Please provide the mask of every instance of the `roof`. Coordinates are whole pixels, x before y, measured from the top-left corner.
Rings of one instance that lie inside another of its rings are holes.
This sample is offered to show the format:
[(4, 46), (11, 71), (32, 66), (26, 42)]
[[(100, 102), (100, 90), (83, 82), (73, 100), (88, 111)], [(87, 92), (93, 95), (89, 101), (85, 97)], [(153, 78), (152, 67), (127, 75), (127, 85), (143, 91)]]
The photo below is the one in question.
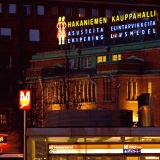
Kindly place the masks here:
[(126, 62), (136, 62), (134, 63), (139, 62), (145, 62), (145, 60), (141, 58), (139, 58), (135, 56), (130, 56), (132, 57), (128, 57), (127, 59), (121, 61)]
[[(81, 54), (80, 56), (96, 55), (113, 54), (125, 52), (134, 51), (144, 50), (149, 49), (153, 49), (160, 48), (160, 40), (155, 40), (155, 39), (151, 41), (146, 41), (142, 42), (132, 43), (117, 45), (110, 45), (110, 50), (108, 53), (106, 49), (107, 46), (102, 46), (87, 48), (82, 48)], [(66, 53), (68, 57), (73, 57), (78, 55), (78, 49), (76, 48), (77, 49), (61, 50), (51, 51), (47, 52), (37, 53), (37, 54), (32, 56), (32, 60), (49, 59), (60, 58), (64, 58), (66, 55)]]
[(87, 136), (126, 136), (160, 136), (160, 128), (158, 127), (125, 127), (127, 128), (119, 127), (120, 128), (113, 127), (115, 128), (109, 127), (95, 127), (85, 128), (87, 127), (81, 128), (83, 127), (77, 128), (73, 127), (75, 128), (65, 127), (67, 128), (27, 128), (26, 136), (59, 136), (57, 137), (63, 136)]

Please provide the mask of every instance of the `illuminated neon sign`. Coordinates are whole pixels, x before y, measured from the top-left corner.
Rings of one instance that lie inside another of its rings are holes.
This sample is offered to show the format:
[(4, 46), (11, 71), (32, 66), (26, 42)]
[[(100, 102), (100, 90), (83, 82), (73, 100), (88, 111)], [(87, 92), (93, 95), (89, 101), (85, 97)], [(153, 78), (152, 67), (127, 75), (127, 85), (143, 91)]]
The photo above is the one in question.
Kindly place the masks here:
[(49, 144), (49, 152), (50, 156), (52, 154), (103, 154), (101, 153), (108, 154), (119, 153), (123, 153), (123, 145), (121, 144), (95, 144), (97, 145), (91, 144), (81, 144), (77, 145), (75, 144), (61, 145), (61, 144), (59, 145)]
[(104, 40), (104, 34), (103, 36), (104, 30), (103, 26), (102, 28), (98, 28), (98, 27), (96, 28), (92, 28), (81, 30), (72, 31), (68, 31), (68, 37), (67, 42), (70, 43), (84, 42), (95, 41), (100, 40)]
[(127, 144), (125, 145), (124, 146), (124, 153), (127, 154), (140, 154), (141, 152), (141, 145), (131, 144), (133, 145)]
[(113, 26), (110, 27), (111, 35), (110, 33), (110, 38), (116, 38), (125, 37), (137, 35), (137, 36), (139, 35), (150, 34), (148, 35), (152, 34), (156, 34), (156, 28), (154, 28), (156, 25), (156, 21), (154, 20), (152, 21), (143, 22), (133, 23), (125, 24)]
[(131, 13), (122, 15), (112, 16), (112, 22), (121, 22), (127, 20), (134, 20), (146, 18), (156, 17), (156, 10), (152, 10), (154, 11), (145, 11), (147, 12), (143, 11), (144, 12)]
[(79, 27), (83, 26), (87, 26), (92, 25), (90, 26), (95, 25), (107, 23), (107, 17), (101, 17), (99, 18), (95, 18), (84, 20), (71, 21), (67, 23), (68, 28)]
[(7, 136), (0, 136), (0, 144), (3, 143), (7, 143)]
[(19, 109), (22, 110), (30, 110), (31, 108), (31, 91), (29, 90), (20, 90), (19, 95)]
[[(66, 22), (64, 16), (58, 18), (57, 28), (58, 30), (57, 36), (59, 45), (64, 45), (66, 41), (69, 44), (73, 43), (86, 42), (97, 41), (101, 41), (105, 40), (106, 33), (110, 33), (110, 37), (106, 37), (113, 39), (113, 38), (130, 37), (135, 36), (142, 35), (148, 34), (148, 35), (157, 33), (156, 28), (156, 18), (154, 18), (158, 15), (156, 14), (156, 10), (152, 10), (150, 11), (146, 11), (134, 13), (112, 16), (111, 22), (108, 22), (108, 21), (107, 17), (94, 18), (81, 20), (78, 20)], [(117, 24), (117, 22), (121, 22), (128, 21), (129, 19), (129, 23), (125, 24)], [(140, 20), (138, 19), (143, 19), (143, 21), (139, 22), (133, 20)], [(103, 24), (107, 24), (108, 23), (107, 27)], [(150, 20), (148, 19), (151, 18)]]
[(63, 16), (64, 17), (59, 17), (58, 20), (57, 27), (58, 31), (57, 36), (59, 45), (65, 44), (66, 31), (65, 30), (66, 26), (67, 26), (65, 21), (65, 17)]

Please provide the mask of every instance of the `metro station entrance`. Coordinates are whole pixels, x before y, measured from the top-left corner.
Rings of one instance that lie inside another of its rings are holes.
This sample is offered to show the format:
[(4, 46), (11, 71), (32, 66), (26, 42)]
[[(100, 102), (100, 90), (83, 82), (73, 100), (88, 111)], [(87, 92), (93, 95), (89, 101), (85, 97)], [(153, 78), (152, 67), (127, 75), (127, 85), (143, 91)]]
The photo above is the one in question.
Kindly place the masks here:
[[(128, 134), (127, 136), (118, 135), (114, 136), (102, 136), (97, 134), (97, 132), (103, 133), (103, 129), (97, 129), (94, 135), (91, 129), (85, 129), (93, 135), (85, 134), (82, 136), (75, 136), (70, 133), (70, 129), (67, 128), (63, 129), (64, 135), (68, 136), (59, 136), (59, 128), (57, 133), (57, 129), (49, 129), (43, 132), (38, 132), (36, 127), (34, 133), (30, 132), (27, 138), (27, 160), (160, 160), (160, 136), (153, 136), (155, 135), (148, 136), (144, 136), (148, 130), (144, 132), (145, 128), (137, 128), (132, 131), (138, 135), (132, 136)], [(119, 133), (123, 134), (123, 132), (127, 128), (118, 128)], [(78, 135), (80, 129), (75, 129), (75, 135)], [(141, 135), (137, 134), (137, 131), (142, 131)], [(104, 131), (105, 134), (110, 130), (108, 129)], [(110, 131), (114, 133), (112, 128)], [(57, 134), (57, 136), (53, 136), (53, 134)], [(48, 134), (50, 130), (53, 131)], [(155, 128), (152, 129), (149, 133)], [(131, 129), (128, 131), (131, 132)], [(157, 133), (157, 128), (156, 131)]]

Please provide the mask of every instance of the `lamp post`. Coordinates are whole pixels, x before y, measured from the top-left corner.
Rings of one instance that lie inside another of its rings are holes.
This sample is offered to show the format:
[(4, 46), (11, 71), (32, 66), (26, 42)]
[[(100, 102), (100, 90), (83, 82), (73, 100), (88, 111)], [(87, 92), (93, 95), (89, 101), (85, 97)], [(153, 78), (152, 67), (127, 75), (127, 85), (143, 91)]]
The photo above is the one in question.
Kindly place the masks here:
[(19, 109), (24, 111), (24, 133), (23, 137), (24, 143), (23, 142), (24, 146), (23, 151), (24, 160), (26, 160), (26, 110), (30, 110), (31, 108), (31, 91), (29, 90), (20, 90), (19, 93)]
[(26, 110), (22, 111), (24, 112), (24, 136), (23, 134), (24, 138), (23, 136), (24, 141), (24, 145), (23, 152), (24, 160), (26, 160)]

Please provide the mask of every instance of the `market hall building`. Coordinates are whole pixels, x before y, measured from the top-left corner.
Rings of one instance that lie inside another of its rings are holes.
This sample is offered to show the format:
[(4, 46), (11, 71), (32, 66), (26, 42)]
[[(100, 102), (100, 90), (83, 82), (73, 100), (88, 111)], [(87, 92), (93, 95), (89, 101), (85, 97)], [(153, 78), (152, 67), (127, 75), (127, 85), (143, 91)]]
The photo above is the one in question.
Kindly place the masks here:
[[(2, 22), (0, 28), (1, 51), (0, 52), (2, 64), (7, 68), (3, 70), (6, 80), (1, 81), (1, 87), (4, 86), (4, 82), (10, 84), (10, 81), (16, 78), (12, 75), (18, 73), (20, 69), (28, 68), (25, 74), (26, 79), (24, 88), (32, 90), (32, 109), (27, 112), (27, 123), (28, 127), (27, 132), (27, 159), (126, 159), (159, 159), (159, 128), (160, 124), (159, 113), (159, 18), (159, 2), (155, 0), (146, 2), (142, 0), (136, 1), (133, 0), (120, 2), (116, 1), (75, 1), (71, 3), (70, 1), (51, 1), (44, 0), (40, 1), (32, 1), (18, 2), (8, 1), (0, 3), (0, 21)], [(1, 153), (19, 152), (10, 139), (12, 133), (1, 131), (0, 135), (7, 135), (7, 145), (1, 145)], [(6, 109), (10, 105), (14, 106), (8, 97), (4, 105)], [(5, 115), (2, 114), (1, 122), (5, 127)], [(12, 96), (11, 89), (4, 89), (5, 93), (8, 91)], [(27, 62), (30, 58), (30, 67)], [(3, 96), (0, 101), (4, 101)]]
[[(120, 51), (123, 57), (127, 56), (128, 58), (114, 62), (104, 63), (97, 63), (96, 60), (90, 63), (96, 64), (97, 73), (94, 69), (84, 70), (73, 70), (68, 69), (67, 73), (63, 65), (66, 61), (66, 50), (40, 53), (33, 56), (31, 61), (31, 68), (28, 68), (26, 89), (31, 88), (34, 96), (33, 99), (37, 96), (36, 101), (37, 106), (31, 111), (41, 114), (43, 109), (44, 115), (40, 116), (40, 122), (36, 128), (27, 128), (26, 137), (27, 135), (27, 155), (28, 159), (41, 158), (45, 158), (50, 160), (61, 159), (70, 159), (121, 160), (147, 160), (160, 159), (159, 148), (159, 125), (158, 118), (159, 112), (158, 97), (156, 96), (159, 92), (158, 85), (158, 75), (154, 69), (154, 77), (152, 73), (153, 70), (146, 69), (152, 58), (147, 58), (148, 65), (144, 59), (144, 55), (148, 56), (152, 53), (159, 55), (159, 39), (155, 42), (142, 42), (139, 44), (124, 45), (112, 46), (109, 55), (116, 50)], [(81, 49), (81, 58), (88, 57), (95, 60), (98, 55), (106, 55), (106, 47), (94, 47), (87, 49)], [(67, 51), (68, 57), (80, 59), (78, 49)], [(50, 64), (51, 68), (42, 68), (41, 65), (45, 66)], [(125, 46), (131, 47), (130, 51), (124, 51), (129, 49)], [(150, 46), (158, 46), (154, 49)], [(36, 87), (38, 90), (34, 92)], [(39, 111), (38, 105), (41, 109)], [(57, 64), (54, 66), (51, 64)], [(68, 92), (70, 96), (68, 98)]]

